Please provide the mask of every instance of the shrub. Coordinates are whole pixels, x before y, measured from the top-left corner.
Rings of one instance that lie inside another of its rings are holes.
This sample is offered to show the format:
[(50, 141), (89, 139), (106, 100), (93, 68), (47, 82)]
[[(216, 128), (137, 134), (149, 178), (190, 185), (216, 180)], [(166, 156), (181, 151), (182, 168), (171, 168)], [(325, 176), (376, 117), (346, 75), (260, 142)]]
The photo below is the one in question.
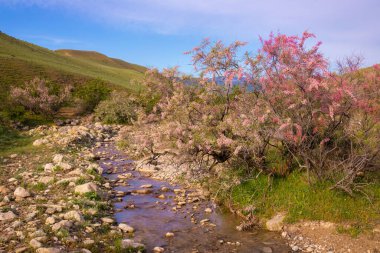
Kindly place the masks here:
[(322, 180), (330, 177), (337, 182), (336, 187), (351, 193), (351, 189), (358, 189), (355, 185), (358, 175), (379, 168), (380, 109), (379, 80), (380, 70), (378, 65), (373, 66), (372, 71), (357, 74), (360, 61), (356, 58), (350, 59), (339, 65), (339, 72), (330, 72), (328, 62), (319, 51), (320, 42), (309, 48), (305, 46), (314, 35), (306, 32), (301, 36), (271, 35), (268, 40), (262, 40), (262, 48), (254, 55), (246, 54), (245, 60), (240, 60), (238, 49), (245, 44), (237, 41), (226, 47), (220, 42), (213, 44), (207, 40), (191, 51), (196, 69), (201, 71), (201, 77), (196, 84), (189, 85), (186, 78), (180, 75), (176, 69), (164, 70), (161, 74), (156, 70), (148, 71), (144, 81), (147, 88), (146, 97), (158, 100), (142, 119), (144, 123), (160, 124), (149, 132), (136, 136), (136, 142), (144, 145), (143, 151), (157, 156), (164, 142), (175, 148), (179, 158), (187, 162), (194, 162), (198, 167), (211, 171), (216, 164), (236, 162), (251, 170), (259, 170), (272, 175), (286, 176), (294, 169), (304, 170)]
[(92, 112), (99, 103), (100, 101), (104, 100), (108, 97), (111, 92), (111, 90), (108, 86), (106, 82), (100, 79), (92, 79), (94, 80), (90, 80), (83, 84), (77, 87), (74, 93), (75, 97), (80, 99), (83, 103), (84, 109), (88, 112)]
[[(15, 87), (11, 89), (11, 96), (14, 102), (18, 105), (22, 105), (22, 106), (36, 114), (48, 115), (50, 116), (54, 114), (64, 102), (66, 102), (70, 95), (71, 86), (62, 87), (54, 83), (53, 83), (37, 77), (32, 80), (26, 83), (24, 87)], [(22, 111), (21, 109), (16, 109), (16, 114)]]
[(137, 117), (137, 105), (135, 101), (130, 97), (128, 93), (124, 92), (118, 92), (114, 91), (108, 99), (103, 101), (99, 103), (95, 110), (95, 114), (96, 118), (104, 122), (109, 124), (113, 123), (126, 124), (131, 124)]

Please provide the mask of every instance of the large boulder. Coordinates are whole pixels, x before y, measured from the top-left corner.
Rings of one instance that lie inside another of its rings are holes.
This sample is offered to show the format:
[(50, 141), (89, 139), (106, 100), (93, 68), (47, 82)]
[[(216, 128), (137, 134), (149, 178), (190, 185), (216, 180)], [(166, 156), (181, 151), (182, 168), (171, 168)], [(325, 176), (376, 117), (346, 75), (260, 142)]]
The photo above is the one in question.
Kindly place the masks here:
[(93, 192), (98, 193), (100, 191), (98, 186), (94, 183), (92, 182), (88, 182), (90, 183), (84, 183), (86, 184), (79, 185), (75, 187), (75, 193), (82, 194), (88, 193), (89, 192)]
[(286, 216), (284, 213), (279, 213), (266, 222), (266, 228), (270, 231), (281, 231), (283, 227), (284, 223), (284, 220)]

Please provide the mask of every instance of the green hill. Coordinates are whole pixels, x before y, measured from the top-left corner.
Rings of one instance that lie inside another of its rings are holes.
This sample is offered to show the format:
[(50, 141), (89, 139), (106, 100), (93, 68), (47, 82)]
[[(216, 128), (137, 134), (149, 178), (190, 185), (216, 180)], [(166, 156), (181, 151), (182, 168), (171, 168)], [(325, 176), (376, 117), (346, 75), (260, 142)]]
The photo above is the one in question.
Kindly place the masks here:
[(4, 92), (11, 85), (17, 85), (31, 79), (35, 76), (40, 76), (55, 80), (66, 81), (72, 81), (83, 80), (93, 78), (100, 78), (113, 84), (119, 85), (132, 90), (136, 90), (139, 88), (131, 84), (131, 79), (140, 79), (146, 69), (145, 67), (130, 63), (117, 59), (110, 58), (102, 54), (95, 52), (72, 50), (62, 50), (54, 51), (23, 41), (17, 39), (0, 32), (0, 85)]

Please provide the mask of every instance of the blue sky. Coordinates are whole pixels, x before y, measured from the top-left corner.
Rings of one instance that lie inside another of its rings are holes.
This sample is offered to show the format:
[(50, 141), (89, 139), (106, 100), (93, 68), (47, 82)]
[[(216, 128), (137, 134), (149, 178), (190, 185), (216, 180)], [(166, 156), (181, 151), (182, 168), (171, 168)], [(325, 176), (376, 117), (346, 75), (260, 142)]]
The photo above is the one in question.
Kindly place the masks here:
[(179, 65), (184, 72), (191, 72), (190, 58), (182, 53), (198, 45), (203, 38), (208, 37), (214, 40), (221, 39), (227, 43), (236, 40), (248, 41), (250, 51), (259, 47), (258, 35), (266, 37), (271, 31), (289, 34), (300, 34), (305, 30), (315, 33), (322, 42), (322, 52), (333, 62), (348, 55), (357, 54), (365, 56), (365, 66), (380, 62), (380, 4), (380, 0), (218, 0), (0, 0), (0, 30), (18, 38), (52, 49), (66, 48), (98, 51), (107, 55), (146, 66), (163, 68)]

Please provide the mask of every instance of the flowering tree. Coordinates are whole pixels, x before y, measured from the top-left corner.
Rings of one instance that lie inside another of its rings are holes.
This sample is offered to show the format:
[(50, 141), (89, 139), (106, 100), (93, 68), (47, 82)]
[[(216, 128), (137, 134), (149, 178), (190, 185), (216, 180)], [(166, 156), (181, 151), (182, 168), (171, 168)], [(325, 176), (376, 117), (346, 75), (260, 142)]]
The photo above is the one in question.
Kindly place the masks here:
[(54, 92), (45, 80), (37, 77), (26, 83), (24, 88), (16, 87), (12, 88), (11, 92), (11, 96), (15, 102), (23, 106), (29, 110), (37, 114), (42, 114), (51, 115), (58, 110), (60, 105), (70, 96), (70, 86), (65, 86), (64, 88)]
[[(379, 147), (380, 127), (379, 65), (374, 66), (370, 71), (359, 71), (360, 58), (352, 58), (338, 64), (338, 72), (330, 71), (328, 62), (319, 51), (320, 41), (311, 47), (309, 40), (315, 37), (312, 33), (304, 32), (301, 37), (271, 34), (267, 40), (261, 39), (262, 47), (255, 55), (246, 53), (244, 59), (238, 51), (246, 43), (236, 42), (226, 46), (220, 42), (212, 43), (208, 40), (203, 41), (200, 46), (188, 52), (192, 56), (194, 66), (200, 73), (200, 78), (187, 78), (180, 74), (177, 69), (165, 70), (161, 73), (156, 70), (148, 71), (144, 82), (148, 90), (144, 96), (150, 101), (154, 101), (151, 110), (146, 110), (147, 115), (139, 118), (146, 123), (154, 124), (150, 132), (142, 135), (150, 151), (170, 147), (175, 149), (177, 159), (198, 164), (198, 168), (207, 168), (210, 172), (218, 163), (232, 163), (245, 164), (249, 170), (260, 170), (270, 174), (286, 175), (290, 171), (297, 168), (304, 169), (320, 178), (343, 175), (341, 178), (336, 178), (338, 187), (346, 190), (351, 189), (357, 175), (379, 165)], [(146, 138), (146, 134), (150, 134), (151, 138)]]

